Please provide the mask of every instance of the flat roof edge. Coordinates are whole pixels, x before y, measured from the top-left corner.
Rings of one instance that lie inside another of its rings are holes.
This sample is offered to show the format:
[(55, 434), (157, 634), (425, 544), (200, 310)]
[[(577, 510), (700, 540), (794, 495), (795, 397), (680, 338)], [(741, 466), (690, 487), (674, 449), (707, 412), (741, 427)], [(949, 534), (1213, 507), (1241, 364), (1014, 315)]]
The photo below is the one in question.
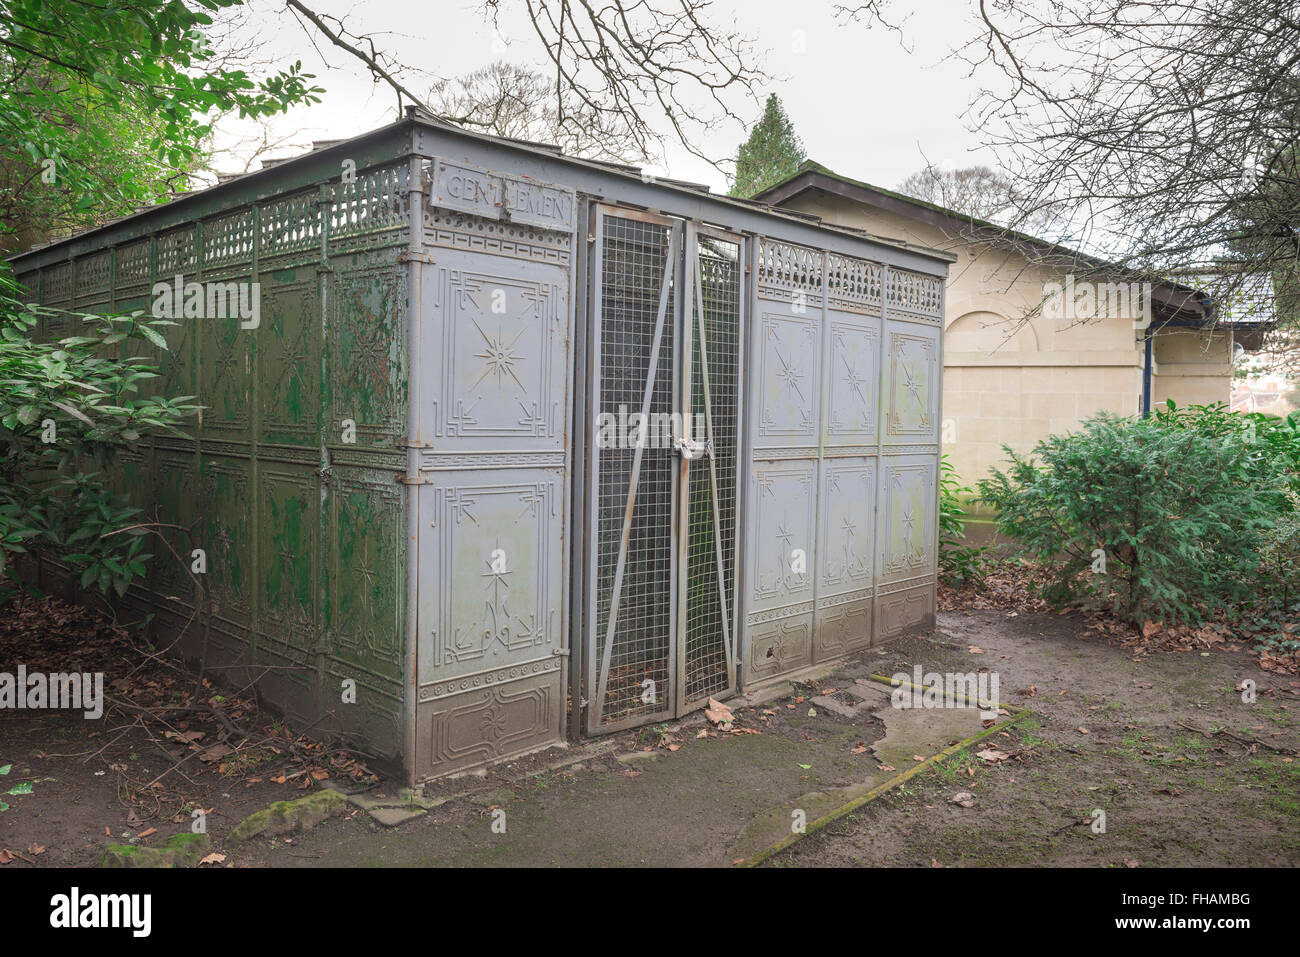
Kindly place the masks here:
[[(17, 271), (25, 272), (224, 213), (218, 201), (226, 200), (228, 209), (300, 190), (332, 178), (340, 156), (357, 159), (357, 167), (380, 165), (409, 155), (437, 156), (437, 147), (420, 149), (418, 132), (427, 132), (484, 148), (529, 156), (536, 162), (578, 170), (595, 179), (627, 184), (629, 195), (609, 196), (608, 200), (657, 209), (652, 202), (642, 202), (658, 191), (672, 194), (689, 215), (710, 210), (731, 210), (740, 221), (777, 222), (786, 227), (773, 235), (760, 228), (746, 229), (780, 241), (827, 248), (843, 254), (845, 244), (860, 248), (846, 254), (887, 261), (897, 267), (943, 276), (959, 257), (949, 252), (820, 221), (813, 221), (775, 206), (699, 190), (678, 181), (662, 179), (645, 180), (639, 171), (559, 153), (537, 145), (466, 130), (425, 114), (412, 113), (390, 124), (164, 203), (7, 257)], [(837, 237), (838, 243), (817, 244), (815, 236)]]

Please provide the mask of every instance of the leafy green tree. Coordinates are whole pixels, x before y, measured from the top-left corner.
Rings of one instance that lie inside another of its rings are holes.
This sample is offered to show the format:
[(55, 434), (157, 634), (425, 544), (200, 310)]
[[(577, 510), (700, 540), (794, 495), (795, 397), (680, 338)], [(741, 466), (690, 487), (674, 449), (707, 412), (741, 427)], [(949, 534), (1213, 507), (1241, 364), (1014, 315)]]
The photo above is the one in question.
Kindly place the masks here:
[(85, 0), (55, 4), (40, 0), (0, 0), (0, 164), (6, 168), (7, 226), (11, 232), (50, 216), (56, 228), (85, 225), (153, 201), (190, 171), (210, 130), (206, 118), (217, 111), (237, 110), (242, 117), (270, 116), (298, 103), (317, 102), (319, 91), (298, 63), (257, 80), (242, 70), (217, 66), (205, 33), (214, 12), (239, 5), (242, 0), (115, 0), (110, 4)]
[[(299, 64), (260, 79), (217, 64), (203, 34), (214, 13), (241, 0), (82, 0), (58, 5), (39, 0), (0, 0), (0, 184), (3, 188), (0, 248), (39, 238), (37, 226), (53, 233), (91, 224), (156, 199), (201, 157), (208, 116), (225, 109), (260, 118), (318, 98)], [(140, 385), (157, 374), (152, 350), (167, 348), (157, 322), (141, 316), (71, 315), (78, 333), (52, 342), (36, 341), (41, 318), (53, 311), (25, 303), (10, 266), (0, 259), (0, 484), (0, 578), (8, 571), (12, 554), (32, 548), (54, 555), (78, 573), (82, 588), (119, 595), (144, 571), (145, 539), (137, 511), (109, 489), (101, 472), (122, 446), (137, 441), (144, 430), (175, 430), (196, 408), (187, 397), (144, 396)]]
[(763, 115), (739, 150), (730, 195), (748, 198), (795, 173), (806, 157), (806, 153), (777, 95), (771, 93), (767, 99)]

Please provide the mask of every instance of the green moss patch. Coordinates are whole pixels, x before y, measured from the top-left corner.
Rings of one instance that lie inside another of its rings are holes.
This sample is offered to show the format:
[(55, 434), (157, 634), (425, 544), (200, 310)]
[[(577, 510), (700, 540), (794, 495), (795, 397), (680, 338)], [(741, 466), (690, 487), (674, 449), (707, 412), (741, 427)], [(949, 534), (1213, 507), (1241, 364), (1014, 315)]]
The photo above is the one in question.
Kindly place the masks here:
[(321, 790), (298, 800), (275, 802), (266, 808), (251, 815), (237, 825), (224, 841), (229, 847), (262, 835), (267, 837), (302, 832), (347, 809), (347, 800), (340, 794), (331, 790)]

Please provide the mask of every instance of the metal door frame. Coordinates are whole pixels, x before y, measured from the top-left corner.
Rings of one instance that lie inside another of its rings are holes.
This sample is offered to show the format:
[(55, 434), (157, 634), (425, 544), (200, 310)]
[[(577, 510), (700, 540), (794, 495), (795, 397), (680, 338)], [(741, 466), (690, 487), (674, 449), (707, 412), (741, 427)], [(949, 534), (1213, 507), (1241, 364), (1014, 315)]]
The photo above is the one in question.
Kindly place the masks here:
[(586, 442), (583, 512), (589, 539), (582, 557), (582, 682), (573, 686), (573, 695), (583, 694), (573, 707), (583, 713), (572, 725), (587, 734), (604, 734), (678, 717), (707, 705), (709, 697), (728, 696), (737, 691), (740, 647), (741, 538), (745, 440), (744, 400), (747, 393), (745, 355), (748, 309), (747, 268), (748, 236), (666, 215), (594, 201), (591, 206), (585, 294), (587, 298), (585, 412), (580, 428), (595, 429), (601, 398), (603, 353), (601, 332), (604, 316), (603, 277), (605, 220), (610, 217), (660, 225), (670, 228), (668, 259), (673, 338), (672, 369), (656, 369), (656, 377), (669, 376), (674, 411), (691, 412), (691, 349), (697, 324), (703, 323), (703, 289), (698, 266), (698, 242), (703, 236), (734, 244), (737, 251), (736, 384), (735, 486), (731, 503), (736, 518), (732, 538), (732, 580), (725, 621), (728, 685), (695, 701), (686, 701), (686, 586), (689, 561), (689, 462), (680, 454), (672, 473), (670, 543), (669, 631), (667, 645), (668, 688), (662, 709), (614, 721), (604, 720), (599, 682), (604, 663), (598, 658), (597, 607), (599, 573), (600, 447), (594, 438)]
[[(733, 443), (735, 485), (730, 502), (733, 512), (731, 600), (728, 604), (724, 593), (720, 597), (725, 607), (723, 620), (725, 649), (727, 660), (727, 685), (695, 700), (688, 700), (686, 688), (687, 642), (687, 601), (678, 599), (677, 640), (678, 673), (674, 714), (680, 716), (706, 706), (711, 697), (730, 697), (738, 688), (739, 645), (740, 541), (742, 525), (741, 504), (745, 382), (744, 347), (747, 313), (746, 279), (747, 269), (747, 236), (688, 220), (686, 226), (685, 270), (690, 279), (682, 284), (689, 303), (682, 313), (686, 334), (679, 337), (683, 354), (681, 384), (677, 402), (684, 411), (693, 409), (692, 352), (695, 334), (705, 322), (702, 278), (699, 265), (699, 242), (701, 238), (711, 238), (735, 245), (737, 252), (736, 277), (736, 432)], [(678, 525), (680, 567), (677, 588), (678, 597), (686, 595), (689, 570), (689, 485), (690, 463), (679, 457), (678, 484), (682, 489)], [(706, 429), (712, 433), (712, 404), (706, 397)], [(701, 368), (708, 372), (707, 342), (701, 352)], [(717, 499), (714, 512), (715, 534), (718, 530), (718, 507), (727, 504)], [(709, 456), (709, 468), (714, 469), (715, 460)], [(719, 583), (723, 578), (721, 566), (718, 570)], [(716, 483), (715, 469), (711, 480)], [(721, 565), (721, 552), (716, 555)]]
[[(604, 706), (597, 684), (602, 668), (597, 656), (597, 605), (599, 574), (600, 452), (598, 440), (588, 442), (586, 485), (586, 516), (589, 541), (584, 583), (583, 662), (583, 727), (587, 734), (608, 733), (672, 718), (675, 713), (675, 690), (677, 682), (676, 621), (670, 613), (667, 643), (667, 686), (664, 709), (615, 721), (596, 720), (596, 712)], [(682, 305), (681, 262), (684, 228), (683, 220), (598, 202), (593, 209), (592, 249), (586, 284), (589, 305), (588, 334), (589, 377), (586, 385), (589, 415), (583, 427), (593, 429), (601, 398), (603, 349), (601, 331), (605, 312), (601, 279), (603, 274), (605, 221), (609, 216), (669, 227), (670, 243), (666, 265), (671, 269), (672, 287), (670, 293), (674, 324), (679, 321)], [(676, 607), (678, 573), (674, 531), (670, 525), (670, 609)], [(674, 334), (674, 357), (671, 369), (655, 371), (657, 376), (669, 375), (671, 394), (676, 395), (679, 360), (679, 337)], [(677, 471), (673, 470), (670, 513), (676, 516), (678, 496)]]

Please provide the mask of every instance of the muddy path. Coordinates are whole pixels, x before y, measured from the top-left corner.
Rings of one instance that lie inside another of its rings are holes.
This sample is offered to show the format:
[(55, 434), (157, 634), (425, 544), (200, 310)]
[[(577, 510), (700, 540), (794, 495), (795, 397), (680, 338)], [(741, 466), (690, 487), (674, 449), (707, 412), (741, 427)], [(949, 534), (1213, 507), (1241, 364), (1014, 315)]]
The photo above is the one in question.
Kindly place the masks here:
[[(996, 739), (1007, 760), (994, 764), (961, 753), (778, 856), (768, 866), (924, 866), (1049, 865), (1098, 866), (1296, 866), (1300, 854), (1300, 681), (1261, 670), (1250, 651), (1164, 652), (1144, 657), (1096, 638), (1073, 617), (985, 610), (941, 612), (936, 634), (894, 642), (886, 660), (893, 671), (970, 671), (985, 667), (999, 672), (1002, 701), (1031, 708), (1035, 714)], [(1245, 678), (1256, 682), (1255, 703), (1243, 702), (1239, 686)], [(962, 790), (975, 796), (974, 807), (961, 807), (950, 799)], [(1094, 833), (1092, 811), (1105, 811), (1105, 833)]]

